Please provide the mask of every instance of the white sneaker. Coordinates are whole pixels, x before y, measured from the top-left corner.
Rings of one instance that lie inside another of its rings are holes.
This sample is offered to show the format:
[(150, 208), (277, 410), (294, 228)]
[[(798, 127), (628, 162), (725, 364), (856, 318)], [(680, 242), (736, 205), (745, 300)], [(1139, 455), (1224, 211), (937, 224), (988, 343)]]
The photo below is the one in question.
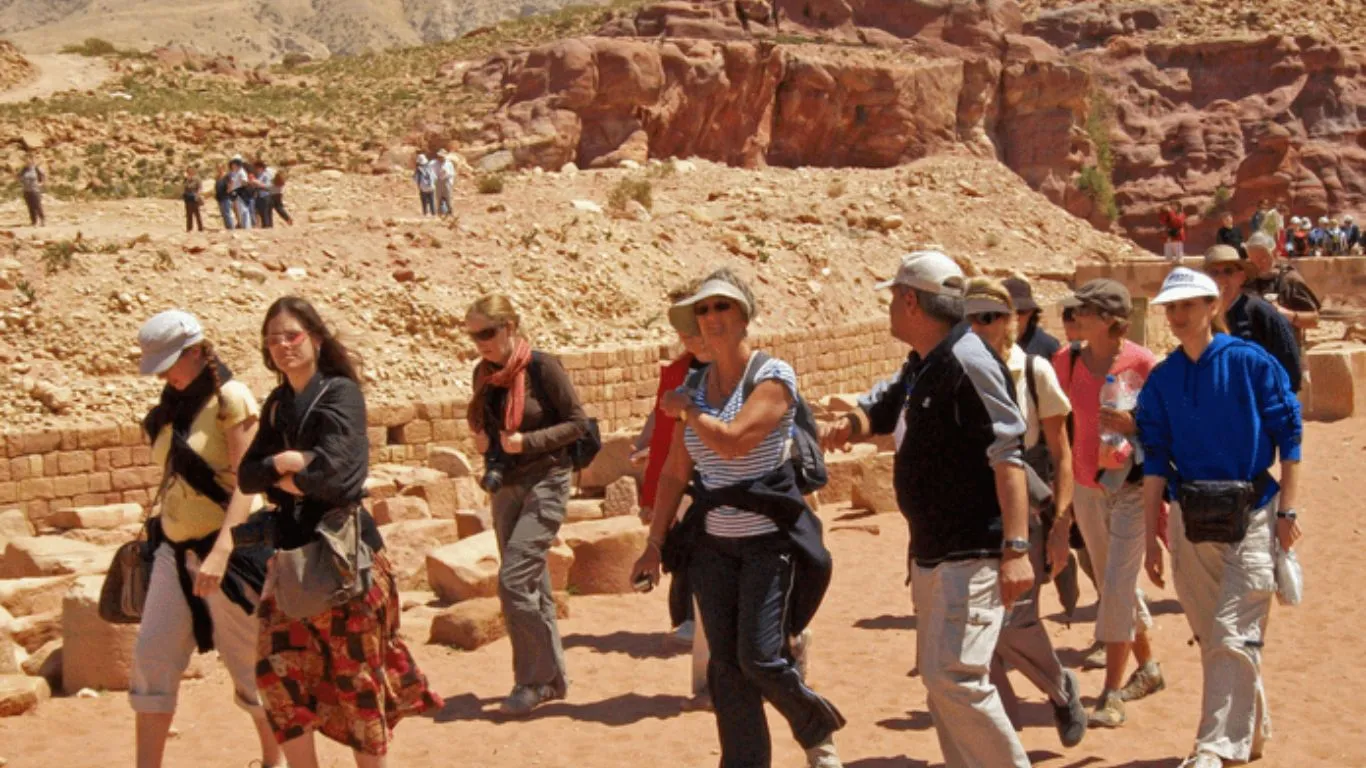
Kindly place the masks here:
[(844, 768), (837, 754), (832, 737), (827, 737), (823, 742), (806, 750), (807, 768)]
[(1206, 751), (1198, 751), (1189, 756), (1187, 759), (1180, 764), (1179, 768), (1224, 768), (1223, 760), (1218, 756)]

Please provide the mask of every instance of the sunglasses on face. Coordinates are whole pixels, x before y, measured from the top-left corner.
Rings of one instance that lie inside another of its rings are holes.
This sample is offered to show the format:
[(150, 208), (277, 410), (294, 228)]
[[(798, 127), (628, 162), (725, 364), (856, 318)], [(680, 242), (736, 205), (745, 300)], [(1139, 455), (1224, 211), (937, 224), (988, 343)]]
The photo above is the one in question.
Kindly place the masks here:
[(1225, 277), (1234, 275), (1242, 271), (1242, 267), (1230, 266), (1224, 267), (1215, 267), (1208, 270), (1209, 274), (1214, 277)]
[(998, 312), (988, 312), (976, 314), (971, 317), (971, 323), (981, 325), (990, 325), (1007, 316), (1006, 313)]
[(695, 316), (701, 317), (706, 315), (713, 311), (720, 313), (728, 311), (732, 308), (733, 304), (728, 301), (718, 301), (710, 304), (700, 304), (694, 305), (694, 310)]
[(266, 344), (271, 347), (274, 347), (283, 345), (292, 347), (300, 343), (306, 335), (306, 332), (302, 330), (291, 330), (293, 331), (280, 332), (267, 334), (265, 337)]
[(495, 338), (501, 329), (501, 326), (493, 326), (476, 331), (469, 332), (469, 337), (476, 342), (486, 342)]

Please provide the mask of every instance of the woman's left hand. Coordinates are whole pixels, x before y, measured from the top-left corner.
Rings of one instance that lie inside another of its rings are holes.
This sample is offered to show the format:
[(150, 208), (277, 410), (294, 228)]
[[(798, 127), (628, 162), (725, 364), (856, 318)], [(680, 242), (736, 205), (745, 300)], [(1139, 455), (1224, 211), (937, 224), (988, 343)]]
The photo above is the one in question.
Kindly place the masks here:
[(669, 417), (676, 419), (692, 404), (692, 399), (686, 392), (678, 390), (671, 390), (664, 393), (660, 400), (660, 409), (664, 411)]
[(276, 454), (273, 458), (273, 463), (276, 470), (282, 474), (293, 474), (304, 470), (308, 463), (308, 459), (303, 452), (295, 450), (289, 450)]
[(500, 440), (504, 452), (514, 455), (523, 453), (524, 449), (524, 435), (520, 432), (502, 432)]
[(1136, 420), (1131, 412), (1105, 408), (1101, 408), (1099, 415), (1099, 421), (1101, 428), (1127, 436), (1132, 436), (1136, 434)]
[(228, 559), (231, 553), (231, 548), (215, 546), (201, 564), (195, 578), (194, 595), (201, 598), (207, 598), (220, 588), (222, 577), (226, 570)]
[(1290, 551), (1297, 542), (1302, 536), (1302, 532), (1297, 522), (1299, 521), (1286, 518), (1277, 518), (1276, 523), (1276, 535), (1282, 551)]

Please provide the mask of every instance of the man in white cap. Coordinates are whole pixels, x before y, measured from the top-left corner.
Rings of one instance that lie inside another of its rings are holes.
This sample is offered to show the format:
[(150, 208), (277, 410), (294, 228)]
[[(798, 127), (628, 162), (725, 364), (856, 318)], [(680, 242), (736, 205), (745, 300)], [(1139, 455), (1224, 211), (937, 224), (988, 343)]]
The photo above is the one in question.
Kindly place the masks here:
[(918, 620), (917, 663), (946, 763), (951, 766), (1028, 767), (1028, 758), (1004, 710), (998, 690), (989, 681), (989, 667), (1007, 608), (1033, 585), (1033, 574), (1029, 559), (1027, 491), (1021, 448), (1026, 425), (1013, 399), (1009, 372), (999, 358), (963, 322), (964, 274), (955, 262), (943, 253), (930, 251), (908, 254), (894, 278), (876, 287), (891, 290), (890, 323), (892, 335), (914, 348), (894, 385), (874, 390), (865, 403), (836, 422), (822, 425), (822, 439), (829, 448), (876, 434), (902, 433), (894, 463), (894, 483), (899, 506), (910, 524), (913, 600)]
[(436, 208), (438, 215), (444, 217), (452, 214), (453, 185), (456, 173), (455, 164), (450, 158), (447, 150), (443, 148), (438, 151), (436, 159), (434, 163), (436, 183)]

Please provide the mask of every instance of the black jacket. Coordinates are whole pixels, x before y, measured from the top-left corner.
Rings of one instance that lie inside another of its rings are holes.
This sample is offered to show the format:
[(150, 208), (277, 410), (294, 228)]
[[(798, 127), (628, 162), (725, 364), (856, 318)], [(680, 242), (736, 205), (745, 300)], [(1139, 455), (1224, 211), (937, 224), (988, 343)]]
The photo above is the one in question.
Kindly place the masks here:
[(922, 567), (932, 567), (944, 561), (1000, 556), (1003, 529), (993, 466), (1005, 461), (1023, 466), (1021, 441), (1027, 428), (1014, 398), (1010, 375), (1004, 363), (963, 323), (927, 355), (912, 352), (896, 381), (853, 414), (857, 433), (890, 434), (904, 418), (906, 430), (894, 462), (894, 482), (899, 506), (911, 529), (911, 557)]
[(1244, 294), (1224, 313), (1232, 336), (1253, 342), (1264, 349), (1283, 366), (1289, 378), (1292, 391), (1299, 392), (1302, 378), (1299, 349), (1294, 329), (1283, 315), (1266, 301), (1256, 296)]

